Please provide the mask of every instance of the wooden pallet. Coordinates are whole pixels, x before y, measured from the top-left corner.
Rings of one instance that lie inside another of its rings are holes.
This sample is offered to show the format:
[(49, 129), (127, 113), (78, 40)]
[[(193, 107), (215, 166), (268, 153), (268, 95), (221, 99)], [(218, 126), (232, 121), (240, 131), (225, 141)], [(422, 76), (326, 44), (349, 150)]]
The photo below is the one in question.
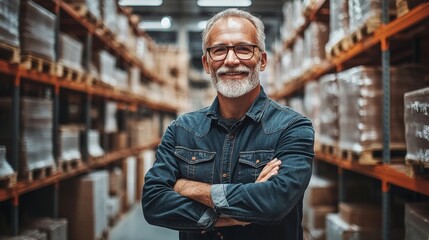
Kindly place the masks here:
[(103, 155), (104, 156), (95, 157), (91, 157), (91, 155), (88, 159), (89, 163), (91, 164), (95, 164), (103, 162), (105, 156)]
[(54, 165), (50, 166), (47, 166), (42, 168), (36, 169), (31, 170), (24, 173), (24, 179), (28, 181), (29, 182), (34, 182), (32, 181), (43, 179), (47, 177), (51, 176), (57, 172), (57, 171)]
[[(352, 162), (356, 162), (360, 164), (367, 165), (373, 165), (378, 164), (383, 162), (383, 150), (384, 149), (381, 148), (377, 149), (372, 149), (364, 150), (360, 152), (357, 152), (353, 150), (343, 149), (339, 149), (338, 155), (341, 159)], [(404, 147), (403, 149), (399, 148), (397, 149), (391, 149), (390, 152), (391, 157), (390, 161), (393, 162), (402, 162), (406, 153), (406, 149)]]
[(17, 175), (18, 174), (14, 173), (13, 174), (5, 176), (1, 176), (0, 179), (0, 188), (11, 188), (15, 186), (17, 182)]
[(1, 59), (13, 64), (15, 63), (19, 63), (20, 61), (20, 48), (3, 42), (0, 42), (0, 59)]
[(62, 79), (75, 82), (84, 82), (84, 72), (81, 70), (76, 70), (72, 68), (67, 67), (60, 63), (59, 62), (56, 66), (56, 75)]
[(56, 64), (53, 62), (37, 56), (30, 54), (25, 55), (21, 56), (21, 61), (20, 65), (26, 69), (48, 74), (53, 75), (55, 74)]
[(100, 20), (90, 12), (89, 8), (85, 5), (80, 3), (72, 3), (71, 5), (80, 18), (82, 18), (95, 25), (96, 27), (100, 22)]
[(74, 160), (70, 160), (64, 161), (65, 160), (60, 161), (60, 166), (59, 171), (64, 172), (69, 172), (75, 170), (79, 168), (83, 165), (83, 163), (81, 159), (72, 159)]
[(110, 30), (103, 22), (100, 22), (97, 27), (96, 32), (100, 35), (113, 42), (116, 41), (117, 37), (115, 33)]
[(93, 78), (91, 82), (92, 84), (92, 86), (102, 88), (113, 90), (114, 88), (113, 86), (98, 79)]
[(324, 154), (335, 156), (339, 155), (338, 154), (338, 146), (327, 144), (321, 143), (320, 146), (320, 151)]
[(429, 177), (429, 162), (423, 162), (417, 161), (407, 160), (405, 161), (406, 167), (406, 174), (411, 177), (422, 176)]

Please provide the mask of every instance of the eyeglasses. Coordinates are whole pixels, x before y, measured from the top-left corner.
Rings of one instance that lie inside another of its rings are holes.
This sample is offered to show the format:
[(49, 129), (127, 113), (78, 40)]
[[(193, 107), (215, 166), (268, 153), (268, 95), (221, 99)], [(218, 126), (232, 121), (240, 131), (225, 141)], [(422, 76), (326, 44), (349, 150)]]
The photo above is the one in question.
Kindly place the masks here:
[(260, 49), (257, 45), (247, 44), (246, 45), (226, 46), (220, 46), (210, 47), (206, 49), (209, 54), (210, 58), (214, 61), (221, 61), (225, 60), (228, 54), (230, 49), (232, 48), (237, 58), (241, 60), (248, 60), (252, 58), (254, 54), (254, 49), (256, 48)]

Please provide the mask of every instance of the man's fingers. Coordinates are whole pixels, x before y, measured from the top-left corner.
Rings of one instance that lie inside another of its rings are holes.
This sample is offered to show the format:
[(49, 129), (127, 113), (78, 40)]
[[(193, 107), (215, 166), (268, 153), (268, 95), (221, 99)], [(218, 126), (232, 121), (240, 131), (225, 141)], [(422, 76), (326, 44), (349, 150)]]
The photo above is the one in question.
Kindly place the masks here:
[(276, 158), (272, 160), (263, 168), (256, 181), (257, 182), (262, 182), (266, 181), (273, 175), (277, 174), (279, 169), (280, 164), (281, 166), (281, 161)]

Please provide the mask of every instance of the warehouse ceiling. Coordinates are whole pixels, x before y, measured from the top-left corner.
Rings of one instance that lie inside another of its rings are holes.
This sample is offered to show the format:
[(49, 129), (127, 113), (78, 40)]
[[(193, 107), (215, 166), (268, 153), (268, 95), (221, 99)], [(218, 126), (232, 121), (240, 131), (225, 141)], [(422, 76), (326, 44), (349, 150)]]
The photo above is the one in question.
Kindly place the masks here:
[[(189, 49), (193, 66), (200, 69), (200, 58), (202, 53), (201, 48), (201, 28), (197, 27), (200, 22), (206, 20), (216, 13), (226, 8), (224, 7), (201, 7), (197, 5), (197, 0), (164, 0), (161, 6), (151, 7), (153, 6), (136, 6), (132, 7), (134, 13), (140, 16), (142, 21), (161, 21), (162, 17), (167, 17), (171, 19), (171, 27), (167, 29), (146, 29), (150, 36), (159, 43), (172, 44), (176, 44), (182, 47)], [(279, 30), (283, 21), (282, 8), (284, 0), (252, 0), (252, 5), (248, 7), (238, 7), (261, 17), (265, 25), (266, 39), (267, 49), (269, 49), (275, 39), (279, 39)], [(232, 2), (235, 0), (229, 0)]]

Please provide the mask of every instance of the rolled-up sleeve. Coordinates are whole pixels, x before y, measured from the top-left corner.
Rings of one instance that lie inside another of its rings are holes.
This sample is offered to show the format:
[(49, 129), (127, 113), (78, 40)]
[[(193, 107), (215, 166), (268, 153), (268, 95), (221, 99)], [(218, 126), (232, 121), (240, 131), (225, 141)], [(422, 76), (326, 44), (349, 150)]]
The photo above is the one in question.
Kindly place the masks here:
[(288, 214), (297, 204), (301, 200), (311, 178), (312, 166), (312, 161), (314, 157), (314, 132), (311, 122), (306, 118), (302, 117), (297, 119), (290, 126), (283, 130), (278, 146), (275, 152), (275, 157), (282, 161), (278, 174), (271, 177), (268, 181), (261, 183), (235, 184), (222, 184), (212, 185), (211, 190), (211, 196), (217, 213), (223, 216), (231, 217), (238, 220), (262, 224), (272, 224), (278, 222)]
[(156, 160), (152, 168), (147, 172), (143, 189), (142, 198), (141, 202), (144, 216), (148, 223), (176, 230), (187, 231), (193, 231), (210, 230), (216, 222), (218, 214), (211, 208), (182, 196), (175, 192), (173, 187), (179, 177), (179, 168), (174, 155), (175, 144), (174, 127), (174, 121), (167, 129), (158, 148), (156, 155)]

